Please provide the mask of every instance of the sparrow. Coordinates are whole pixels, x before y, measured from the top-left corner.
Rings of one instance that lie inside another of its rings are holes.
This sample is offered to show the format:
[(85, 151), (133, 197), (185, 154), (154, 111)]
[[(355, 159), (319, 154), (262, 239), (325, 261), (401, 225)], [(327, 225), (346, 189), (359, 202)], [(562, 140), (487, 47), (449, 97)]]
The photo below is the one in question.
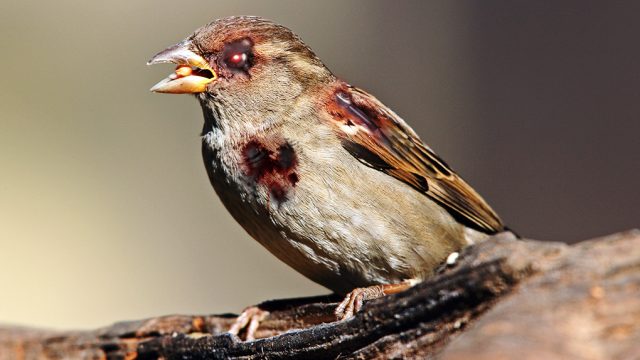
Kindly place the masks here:
[[(287, 28), (259, 17), (235, 16), (214, 21), (200, 28), (184, 40), (156, 54), (147, 64), (172, 63), (178, 65), (172, 74), (151, 88), (152, 92), (195, 95), (202, 109), (204, 124), (202, 132), (202, 155), (211, 184), (225, 207), (249, 234), (275, 256), (311, 280), (345, 297), (336, 310), (337, 319), (349, 318), (362, 307), (364, 301), (404, 290), (430, 276), (448, 255), (505, 229), (501, 220), (488, 204), (395, 113), (372, 95), (335, 76), (300, 38)], [(255, 330), (264, 313), (249, 307), (230, 330), (236, 334), (246, 325)]]

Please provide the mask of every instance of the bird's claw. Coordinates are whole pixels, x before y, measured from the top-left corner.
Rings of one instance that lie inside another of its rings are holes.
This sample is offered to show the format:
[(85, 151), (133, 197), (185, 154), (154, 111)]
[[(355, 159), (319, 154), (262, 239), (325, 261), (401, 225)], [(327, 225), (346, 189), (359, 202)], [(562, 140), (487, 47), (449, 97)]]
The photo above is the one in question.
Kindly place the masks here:
[(357, 288), (351, 291), (337, 307), (334, 313), (339, 321), (348, 319), (354, 316), (362, 307), (365, 301), (381, 297), (385, 295), (384, 288), (381, 284), (364, 288)]
[(246, 341), (250, 341), (255, 340), (255, 334), (259, 326), (261, 321), (265, 319), (269, 312), (261, 309), (257, 306), (252, 306), (247, 308), (238, 316), (233, 324), (228, 331), (228, 333), (238, 336), (241, 331), (246, 328), (245, 339)]
[(363, 288), (356, 288), (349, 293), (337, 307), (334, 312), (339, 321), (348, 319), (354, 316), (362, 307), (365, 301), (382, 297), (386, 295), (395, 294), (405, 290), (419, 283), (419, 279), (408, 279), (399, 283), (389, 284), (375, 285)]

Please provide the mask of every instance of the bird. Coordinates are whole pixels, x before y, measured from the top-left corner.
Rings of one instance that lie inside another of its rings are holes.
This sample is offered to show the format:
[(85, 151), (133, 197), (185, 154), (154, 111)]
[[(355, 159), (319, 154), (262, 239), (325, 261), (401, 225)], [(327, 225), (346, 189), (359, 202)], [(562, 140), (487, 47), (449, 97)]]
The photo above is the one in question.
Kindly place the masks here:
[[(279, 259), (311, 280), (344, 297), (335, 312), (338, 320), (348, 319), (360, 310), (367, 300), (402, 291), (431, 276), (448, 255), (506, 229), (501, 219), (482, 197), (424, 142), (406, 122), (374, 96), (334, 75), (298, 35), (286, 27), (257, 16), (233, 16), (216, 20), (198, 29), (184, 40), (156, 54), (147, 64), (171, 63), (176, 65), (175, 71), (151, 88), (152, 92), (195, 95), (201, 107), (204, 119), (202, 134), (202, 155), (209, 179), (222, 204), (249, 235)], [(236, 334), (248, 325), (248, 340), (266, 313), (250, 306), (238, 318), (230, 332)]]

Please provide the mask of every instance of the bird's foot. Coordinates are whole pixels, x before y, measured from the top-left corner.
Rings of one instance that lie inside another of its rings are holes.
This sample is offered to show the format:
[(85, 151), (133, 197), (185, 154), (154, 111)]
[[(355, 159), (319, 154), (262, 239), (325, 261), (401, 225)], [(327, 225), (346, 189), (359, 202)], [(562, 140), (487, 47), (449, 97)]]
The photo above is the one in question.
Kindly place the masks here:
[(247, 308), (237, 317), (235, 322), (230, 328), (228, 332), (234, 335), (238, 336), (241, 331), (246, 328), (245, 337), (245, 341), (250, 341), (255, 340), (255, 334), (261, 322), (269, 313), (268, 311), (261, 309), (257, 306), (252, 306)]
[(394, 294), (406, 290), (419, 282), (416, 280), (407, 280), (397, 284), (388, 284), (378, 285), (362, 288), (357, 288), (351, 291), (337, 307), (334, 313), (339, 321), (345, 320), (350, 318), (361, 309), (365, 301), (382, 297), (386, 295)]

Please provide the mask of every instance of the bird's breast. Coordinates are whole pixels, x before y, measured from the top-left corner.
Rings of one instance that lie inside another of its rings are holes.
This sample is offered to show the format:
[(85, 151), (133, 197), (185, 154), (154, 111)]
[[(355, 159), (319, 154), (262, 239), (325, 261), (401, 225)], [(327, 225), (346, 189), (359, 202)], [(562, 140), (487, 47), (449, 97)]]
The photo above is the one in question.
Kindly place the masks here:
[(264, 191), (267, 197), (278, 203), (285, 202), (299, 181), (299, 176), (297, 172), (298, 162), (298, 156), (291, 143), (284, 139), (270, 139), (252, 138), (242, 145), (239, 150), (240, 156), (238, 156), (241, 174), (247, 186), (255, 192)]
[(280, 259), (311, 279), (335, 291), (344, 291), (349, 288), (419, 277), (430, 272), (442, 257), (459, 248), (456, 240), (461, 229), (447, 213), (426, 197), (388, 175), (365, 166), (344, 151), (338, 140), (321, 126), (294, 134), (285, 130), (274, 133), (265, 133), (232, 142), (204, 138), (205, 161), (213, 186), (227, 209), (249, 234)]

